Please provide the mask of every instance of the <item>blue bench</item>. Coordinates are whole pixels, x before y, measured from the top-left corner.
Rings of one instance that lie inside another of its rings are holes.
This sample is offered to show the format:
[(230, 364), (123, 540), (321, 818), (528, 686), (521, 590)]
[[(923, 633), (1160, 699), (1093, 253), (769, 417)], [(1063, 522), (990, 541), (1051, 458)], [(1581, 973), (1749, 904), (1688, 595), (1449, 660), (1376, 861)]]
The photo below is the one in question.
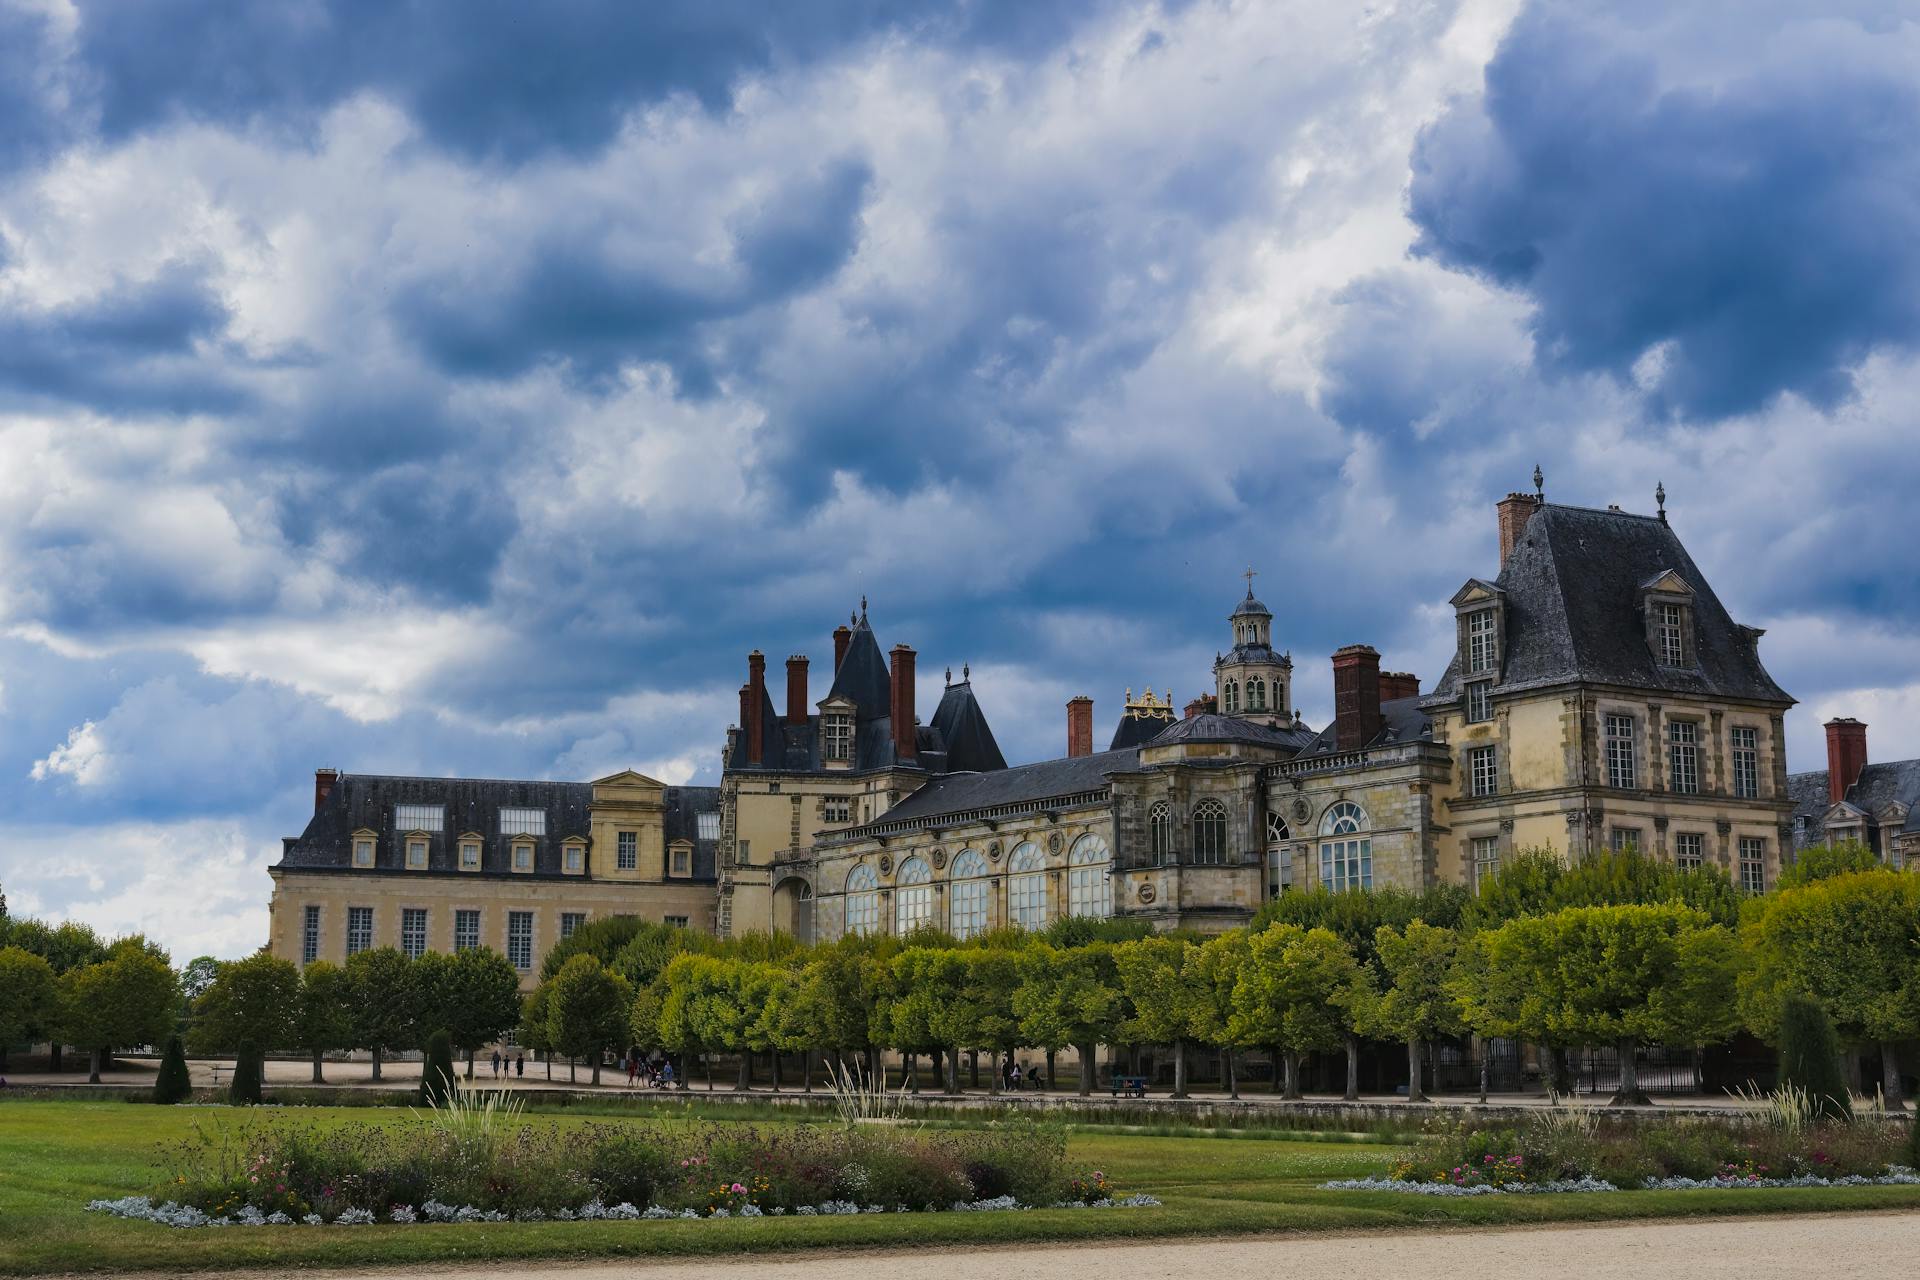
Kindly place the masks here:
[(1118, 1097), (1123, 1095), (1132, 1097), (1145, 1098), (1147, 1089), (1147, 1077), (1115, 1074), (1110, 1077), (1111, 1096)]

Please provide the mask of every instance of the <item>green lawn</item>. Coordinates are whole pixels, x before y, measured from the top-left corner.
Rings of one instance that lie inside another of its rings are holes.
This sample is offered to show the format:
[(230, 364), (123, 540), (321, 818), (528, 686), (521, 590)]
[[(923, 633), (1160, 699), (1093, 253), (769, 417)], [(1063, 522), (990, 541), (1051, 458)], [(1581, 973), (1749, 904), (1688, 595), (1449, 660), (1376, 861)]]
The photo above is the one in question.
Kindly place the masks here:
[[(1289, 1140), (1272, 1136), (1158, 1136), (1091, 1130), (1076, 1133), (1069, 1147), (1076, 1165), (1106, 1170), (1123, 1191), (1149, 1191), (1166, 1202), (1158, 1209), (760, 1219), (717, 1222), (558, 1223), (346, 1228), (271, 1228), (181, 1231), (82, 1212), (86, 1200), (148, 1191), (156, 1177), (150, 1158), (158, 1145), (186, 1136), (194, 1123), (218, 1123), (230, 1113), (103, 1102), (11, 1101), (0, 1105), (0, 1273), (307, 1266), (639, 1255), (692, 1255), (824, 1247), (883, 1247), (1236, 1234), (1295, 1230), (1376, 1229), (1710, 1214), (1920, 1207), (1920, 1187), (1450, 1198), (1317, 1191), (1323, 1180), (1374, 1173), (1390, 1148), (1379, 1144)], [(341, 1123), (392, 1122), (405, 1112), (318, 1108), (311, 1114)]]

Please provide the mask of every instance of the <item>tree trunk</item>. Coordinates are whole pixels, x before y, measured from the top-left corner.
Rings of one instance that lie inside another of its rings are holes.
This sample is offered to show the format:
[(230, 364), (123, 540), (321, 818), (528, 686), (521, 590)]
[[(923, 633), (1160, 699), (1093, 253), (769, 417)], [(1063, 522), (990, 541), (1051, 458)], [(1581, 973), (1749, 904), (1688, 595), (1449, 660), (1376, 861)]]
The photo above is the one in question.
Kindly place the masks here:
[(1080, 1073), (1078, 1095), (1084, 1097), (1091, 1095), (1094, 1079), (1094, 1060), (1095, 1046), (1090, 1043), (1077, 1046)]
[(1900, 1065), (1897, 1045), (1892, 1042), (1882, 1042), (1881, 1049), (1883, 1082), (1882, 1087), (1884, 1106), (1889, 1111), (1902, 1111), (1906, 1109), (1904, 1092), (1900, 1072)]
[(1422, 1084), (1422, 1067), (1421, 1042), (1417, 1039), (1411, 1039), (1407, 1042), (1409, 1069), (1408, 1097), (1409, 1103), (1429, 1101)]
[(466, 1060), (465, 1079), (472, 1080), (474, 1076), (474, 1063), (476, 1050), (470, 1047), (467, 1051), (466, 1056)]
[(1238, 1100), (1240, 1096), (1238, 1091), (1237, 1074), (1237, 1056), (1231, 1046), (1224, 1050), (1225, 1066), (1225, 1075), (1230, 1098)]
[(1055, 1065), (1056, 1061), (1056, 1050), (1048, 1049), (1045, 1056), (1046, 1076), (1046, 1088), (1049, 1093), (1056, 1089)]
[(322, 1071), (323, 1051), (319, 1048), (313, 1048), (312, 1053), (312, 1083), (325, 1083)]
[(980, 1086), (979, 1069), (979, 1054), (978, 1049), (969, 1050), (969, 1065), (970, 1087), (977, 1090)]
[(961, 1093), (960, 1078), (960, 1064), (958, 1048), (950, 1048), (947, 1052), (947, 1091), (951, 1094), (957, 1095)]
[(781, 1073), (781, 1054), (777, 1048), (770, 1053), (771, 1090), (776, 1093), (780, 1093), (782, 1084)]
[(734, 1091), (739, 1092), (750, 1091), (751, 1081), (751, 1054), (745, 1050), (741, 1050)]
[(383, 1052), (381, 1048), (376, 1046), (372, 1050), (371, 1080), (378, 1082), (382, 1079), (382, 1062)]
[(89, 1084), (97, 1084), (101, 1083), (101, 1064), (103, 1053), (100, 1049), (90, 1050), (89, 1059)]
[(63, 1047), (58, 1041), (50, 1042), (50, 1072), (58, 1073), (63, 1070)]
[(710, 1094), (714, 1089), (714, 1078), (712, 1057), (703, 1049), (701, 1055), (702, 1068), (706, 1083), (707, 1090)]
[[(989, 1081), (988, 1088), (991, 1095), (996, 1097), (1002, 1094), (1006, 1083), (1006, 1073), (1000, 1068), (1000, 1060), (997, 1053), (991, 1056), (989, 1067)], [(1013, 1051), (1008, 1050), (1009, 1057)], [(977, 1071), (977, 1060), (975, 1065)]]
[(803, 1092), (810, 1094), (813, 1090), (813, 1069), (814, 1050), (805, 1048), (802, 1053)]
[(570, 1054), (569, 1059), (569, 1084), (577, 1084), (577, 1060), (574, 1056)]
[(1650, 1098), (1639, 1088), (1637, 1077), (1637, 1042), (1630, 1038), (1623, 1038), (1618, 1045), (1620, 1072), (1618, 1088), (1609, 1104), (1615, 1106), (1652, 1106)]
[(1347, 1035), (1345, 1043), (1347, 1071), (1345, 1091), (1342, 1098), (1347, 1101), (1357, 1101), (1359, 1097), (1359, 1041), (1357, 1036)]
[(1479, 1103), (1484, 1106), (1488, 1101), (1490, 1077), (1491, 1040), (1483, 1037), (1480, 1042)]
[(591, 1066), (590, 1083), (594, 1086), (599, 1086), (602, 1061), (604, 1054), (603, 1048), (596, 1048), (593, 1052)]
[(549, 1050), (544, 1052), (543, 1059), (545, 1063), (546, 1076), (550, 1083), (552, 1079), (552, 1073), (553, 1057), (552, 1052)]
[(1547, 1045), (1550, 1086), (1555, 1093), (1565, 1096), (1574, 1094), (1576, 1082), (1573, 1078), (1566, 1047), (1559, 1045)]
[(1269, 1092), (1276, 1095), (1284, 1095), (1285, 1085), (1283, 1064), (1284, 1056), (1279, 1046), (1271, 1046), (1270, 1051), (1273, 1068), (1273, 1074)]
[(1174, 1057), (1174, 1086), (1172, 1097), (1179, 1099), (1188, 1098), (1188, 1069), (1185, 1039), (1176, 1038), (1173, 1045)]

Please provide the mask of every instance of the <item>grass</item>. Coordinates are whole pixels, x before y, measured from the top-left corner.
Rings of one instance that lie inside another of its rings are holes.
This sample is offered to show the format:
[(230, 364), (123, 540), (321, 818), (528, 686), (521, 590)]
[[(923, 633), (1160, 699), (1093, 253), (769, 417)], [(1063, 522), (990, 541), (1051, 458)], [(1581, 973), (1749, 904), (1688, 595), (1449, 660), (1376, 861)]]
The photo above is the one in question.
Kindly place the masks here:
[[(1196, 1133), (1164, 1136), (1091, 1126), (1074, 1130), (1069, 1150), (1075, 1166), (1104, 1169), (1122, 1190), (1157, 1194), (1165, 1207), (1114, 1212), (1055, 1210), (993, 1214), (932, 1214), (682, 1222), (497, 1224), (339, 1228), (274, 1228), (180, 1231), (83, 1212), (86, 1200), (148, 1191), (154, 1183), (153, 1151), (228, 1113), (105, 1102), (11, 1101), (0, 1105), (0, 1274), (379, 1265), (543, 1258), (554, 1259), (711, 1255), (804, 1249), (957, 1246), (1036, 1241), (1081, 1241), (1314, 1230), (1380, 1230), (1719, 1214), (1920, 1208), (1920, 1187), (1881, 1187), (1439, 1199), (1376, 1193), (1319, 1191), (1322, 1180), (1376, 1173), (1393, 1146), (1371, 1141), (1301, 1141), (1268, 1131), (1252, 1142)], [(404, 1123), (408, 1113), (351, 1108), (315, 1110), (312, 1117), (330, 1123)], [(717, 1109), (709, 1117), (726, 1123), (736, 1116)], [(563, 1112), (553, 1122), (577, 1123)]]

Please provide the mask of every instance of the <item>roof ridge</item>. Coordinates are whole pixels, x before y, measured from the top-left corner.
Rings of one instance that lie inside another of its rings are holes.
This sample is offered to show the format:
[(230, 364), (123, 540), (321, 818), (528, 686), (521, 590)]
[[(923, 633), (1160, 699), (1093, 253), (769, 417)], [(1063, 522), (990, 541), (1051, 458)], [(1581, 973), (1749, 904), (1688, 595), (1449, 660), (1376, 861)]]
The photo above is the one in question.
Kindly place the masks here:
[(1621, 509), (1592, 507), (1579, 504), (1550, 502), (1541, 504), (1540, 510), (1558, 509), (1614, 517), (1623, 517), (1663, 524), (1669, 523), (1659, 516), (1627, 511)]

